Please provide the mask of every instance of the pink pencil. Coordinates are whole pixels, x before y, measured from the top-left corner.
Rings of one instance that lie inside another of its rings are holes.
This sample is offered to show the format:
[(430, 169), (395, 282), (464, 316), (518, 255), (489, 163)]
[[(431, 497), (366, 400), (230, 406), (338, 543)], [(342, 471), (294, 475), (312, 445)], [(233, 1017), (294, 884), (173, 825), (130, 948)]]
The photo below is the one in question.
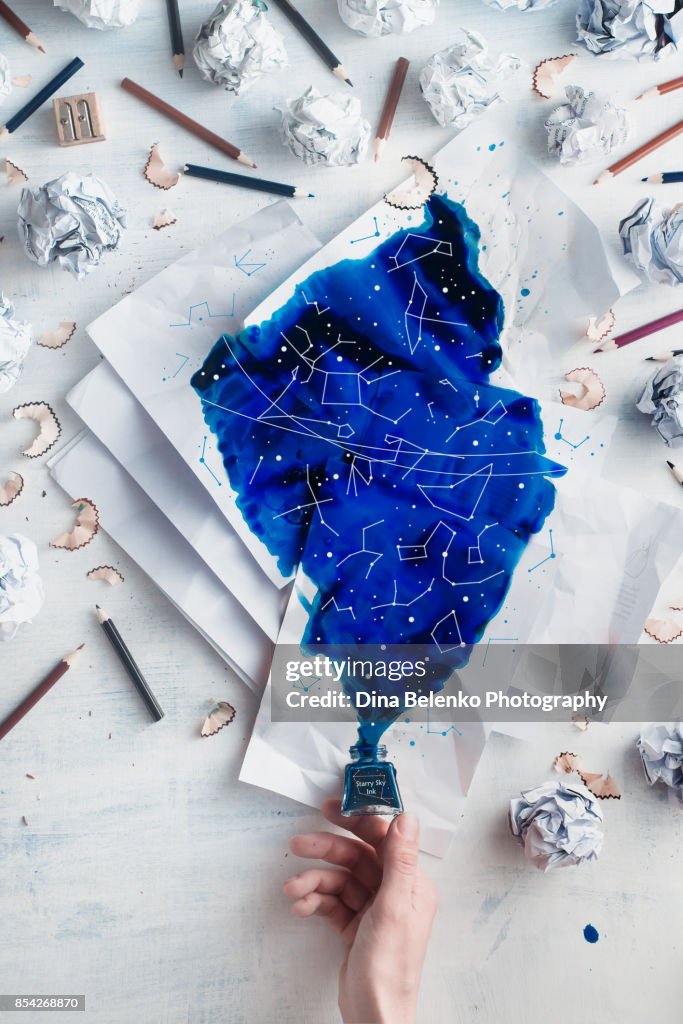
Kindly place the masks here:
[(594, 353), (618, 349), (682, 321), (683, 321), (683, 308), (646, 324), (604, 341), (595, 349)]

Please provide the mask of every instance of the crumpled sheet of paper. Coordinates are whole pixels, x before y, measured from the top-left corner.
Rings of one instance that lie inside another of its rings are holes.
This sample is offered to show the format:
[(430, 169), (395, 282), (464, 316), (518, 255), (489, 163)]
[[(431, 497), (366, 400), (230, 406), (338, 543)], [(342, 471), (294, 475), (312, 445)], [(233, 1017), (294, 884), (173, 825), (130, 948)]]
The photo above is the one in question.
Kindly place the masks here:
[(669, 56), (678, 46), (678, 42), (683, 26), (679, 14), (675, 13), (672, 0), (580, 0), (576, 18), (577, 30), (577, 41), (586, 46), (592, 53), (610, 58), (634, 58), (638, 60), (659, 59)]
[(588, 162), (611, 153), (613, 149), (627, 140), (631, 126), (631, 119), (627, 110), (615, 106), (607, 96), (585, 91), (580, 86), (566, 86), (567, 101), (552, 112), (544, 124), (548, 133), (548, 151), (559, 158), (562, 165), (574, 165)]
[(652, 416), (652, 424), (669, 447), (681, 447), (683, 443), (683, 356), (676, 356), (659, 368), (648, 382), (637, 404), (637, 408), (642, 412)]
[(666, 211), (661, 209), (652, 197), (639, 200), (634, 209), (619, 223), (619, 231), (625, 256), (647, 281), (677, 285), (683, 281), (683, 207), (676, 206)]
[(483, 0), (489, 6), (504, 11), (512, 9), (517, 9), (521, 11), (537, 11), (546, 9), (556, 4), (559, 0)]
[(347, 166), (359, 163), (366, 153), (371, 133), (370, 123), (362, 117), (360, 101), (355, 97), (339, 92), (323, 96), (314, 86), (310, 86), (303, 95), (276, 108), (281, 114), (281, 135), (283, 143), (291, 153), (308, 165)]
[(651, 786), (660, 781), (674, 792), (679, 801), (683, 804), (683, 722), (642, 725), (637, 744), (647, 781)]
[(12, 91), (13, 85), (11, 72), (9, 63), (7, 59), (4, 55), (0, 54), (0, 104), (9, 96)]
[(523, 847), (525, 855), (535, 867), (546, 872), (556, 867), (563, 867), (596, 860), (603, 845), (603, 814), (598, 801), (583, 784), (564, 780), (548, 782), (536, 788), (523, 792), (520, 798), (512, 799), (510, 803), (509, 820), (511, 831)]
[(193, 51), (194, 60), (204, 78), (236, 94), (243, 91), (264, 74), (287, 66), (287, 56), (282, 37), (272, 25), (265, 5), (256, 0), (222, 0), (201, 26), (197, 35)]
[(125, 213), (114, 194), (106, 183), (93, 174), (82, 175), (71, 171), (34, 190), (26, 187), (22, 191), (18, 209), (18, 231), (28, 257), (42, 267), (56, 262), (80, 280), (99, 266), (104, 252), (117, 247), (125, 224)]
[(409, 33), (420, 27), (431, 25), (434, 21), (439, 0), (338, 0), (338, 7), (341, 18), (348, 27), (367, 37), (376, 37), (393, 33), (398, 34)]
[(505, 53), (494, 60), (488, 53), (488, 44), (480, 34), (461, 29), (456, 34), (456, 41), (433, 55), (422, 70), (419, 81), (422, 94), (438, 123), (443, 127), (464, 128), (478, 115), (502, 98), (500, 90), (504, 80), (518, 70), (521, 64), (519, 58)]
[(79, 19), (88, 28), (103, 30), (124, 27), (132, 24), (137, 18), (140, 12), (141, 0), (54, 0), (54, 6), (63, 11), (71, 13)]
[(32, 327), (28, 322), (14, 319), (14, 306), (8, 298), (0, 292), (0, 393), (8, 392), (16, 382), (20, 374), (32, 340)]
[(21, 625), (32, 620), (41, 609), (44, 598), (42, 579), (39, 574), (38, 552), (35, 543), (24, 535), (18, 533), (11, 535), (0, 535), (0, 641), (12, 640)]

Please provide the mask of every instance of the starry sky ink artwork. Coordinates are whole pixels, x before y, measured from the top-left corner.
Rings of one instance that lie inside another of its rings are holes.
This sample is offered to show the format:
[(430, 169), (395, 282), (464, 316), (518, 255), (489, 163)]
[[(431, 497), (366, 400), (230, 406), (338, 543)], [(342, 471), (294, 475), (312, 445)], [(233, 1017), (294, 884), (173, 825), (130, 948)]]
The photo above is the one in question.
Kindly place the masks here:
[(192, 381), (244, 520), (276, 559), (284, 576), (301, 570), (315, 586), (315, 597), (307, 605), (302, 645), (433, 644), (454, 668), (466, 663), (469, 650), (502, 606), (515, 569), (531, 536), (542, 530), (555, 501), (554, 481), (566, 468), (545, 455), (540, 407), (535, 399), (489, 382), (502, 359), (503, 300), (479, 270), (480, 232), (461, 204), (435, 193), (424, 208), (423, 220), (400, 229), (362, 257), (346, 259), (312, 273), (267, 321), (219, 338)]

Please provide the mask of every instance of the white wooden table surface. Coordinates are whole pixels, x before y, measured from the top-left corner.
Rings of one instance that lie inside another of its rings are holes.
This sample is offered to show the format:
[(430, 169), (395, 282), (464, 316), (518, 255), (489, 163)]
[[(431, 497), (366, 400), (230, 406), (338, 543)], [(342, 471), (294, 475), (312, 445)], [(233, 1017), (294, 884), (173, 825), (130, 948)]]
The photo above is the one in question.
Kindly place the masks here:
[[(118, 80), (128, 74), (232, 139), (257, 160), (260, 173), (312, 189), (319, 198), (296, 209), (324, 242), (402, 177), (397, 161), (406, 151), (429, 155), (450, 136), (437, 127), (417, 90), (418, 70), (459, 24), (482, 31), (495, 49), (516, 52), (530, 61), (572, 50), (574, 2), (563, 0), (547, 13), (502, 15), (477, 0), (443, 0), (435, 27), (401, 38), (364, 41), (339, 22), (334, 0), (299, 0), (350, 71), (367, 116), (376, 123), (391, 62), (402, 53), (414, 61), (385, 161), (350, 170), (308, 171), (278, 146), (273, 102), (312, 83), (328, 91), (336, 83), (274, 8), (271, 15), (286, 37), (292, 68), (264, 80), (237, 101), (202, 81), (190, 60), (182, 83), (171, 66), (164, 0), (145, 0), (138, 23), (120, 32), (94, 33), (44, 0), (12, 0), (49, 51), (41, 58), (0, 23), (0, 46), (17, 74), (32, 73), (38, 85), (78, 53), (87, 65), (61, 93), (94, 90), (101, 96), (109, 141), (71, 150), (57, 147), (51, 107), (46, 106), (0, 150), (25, 169), (35, 186), (71, 168), (101, 173), (130, 212), (123, 244), (90, 279), (79, 283), (62, 271), (40, 269), (25, 259), (15, 232), (17, 189), (0, 186), (0, 284), (39, 333), (68, 318), (78, 322), (77, 334), (62, 351), (33, 348), (18, 386), (0, 399), (0, 475), (19, 469), (27, 483), (21, 499), (0, 513), (0, 532), (24, 531), (39, 544), (47, 600), (38, 620), (0, 650), (0, 713), (2, 717), (62, 654), (85, 640), (83, 660), (0, 746), (0, 992), (87, 993), (87, 1018), (100, 1024), (195, 1024), (335, 1021), (337, 942), (318, 920), (306, 925), (291, 918), (280, 885), (296, 867), (286, 851), (291, 833), (320, 825), (319, 816), (297, 804), (235, 781), (256, 709), (255, 700), (118, 548), (102, 533), (84, 551), (63, 554), (48, 548), (48, 540), (73, 522), (67, 498), (50, 481), (43, 461), (30, 462), (19, 455), (32, 427), (12, 420), (12, 407), (32, 399), (52, 402), (68, 439), (78, 428), (63, 395), (99, 358), (82, 329), (87, 322), (189, 248), (269, 202), (268, 198), (188, 180), (167, 196), (152, 189), (140, 175), (151, 143), (160, 141), (167, 162), (223, 163), (217, 154), (120, 91)], [(680, 1017), (681, 819), (661, 795), (646, 790), (632, 745), (635, 727), (614, 725), (582, 735), (565, 726), (552, 727), (538, 747), (495, 736), (483, 756), (450, 856), (425, 864), (441, 892), (441, 909), (425, 972), (420, 1019), (437, 1024), (598, 1021), (605, 1024)], [(529, 868), (508, 836), (504, 810), (511, 794), (545, 779), (552, 756), (568, 747), (593, 752), (593, 763), (612, 770), (625, 787), (624, 800), (606, 807), (607, 839), (598, 864), (543, 876)], [(676, 330), (599, 360), (608, 391), (607, 409), (621, 415), (607, 475), (677, 504), (682, 493), (664, 468), (665, 448), (632, 404), (650, 368), (642, 356), (668, 346)], [(614, 247), (617, 224), (641, 193), (639, 167), (609, 188), (590, 189), (594, 168), (560, 172), (545, 158), (542, 120), (550, 107), (529, 95), (525, 144), (557, 180), (584, 184), (585, 201)], [(582, 53), (567, 81), (603, 88), (624, 102), (648, 85), (680, 74), (681, 57), (662, 65), (602, 62)], [(94, 601), (103, 600), (138, 656), (167, 714), (162, 723), (152, 726), (93, 619)], [(623, 328), (680, 306), (677, 290), (662, 286), (632, 293), (618, 308)], [(235, 725), (208, 742), (197, 739), (197, 728), (210, 697), (229, 698), (239, 710)], [(642, 107), (636, 138), (642, 140), (678, 118), (683, 100), (674, 98)], [(116, 592), (85, 580), (87, 569), (108, 561), (120, 567), (127, 582)], [(212, 3), (183, 0), (186, 46)], [(683, 143), (674, 142), (648, 170), (683, 166)], [(151, 218), (166, 204), (179, 216), (177, 225), (161, 234), (151, 230)], [(588, 946), (581, 931), (588, 922), (600, 930), (600, 942)], [(26, 95), (18, 89), (2, 106), (8, 117)], [(682, 197), (675, 186), (664, 194), (673, 203)]]

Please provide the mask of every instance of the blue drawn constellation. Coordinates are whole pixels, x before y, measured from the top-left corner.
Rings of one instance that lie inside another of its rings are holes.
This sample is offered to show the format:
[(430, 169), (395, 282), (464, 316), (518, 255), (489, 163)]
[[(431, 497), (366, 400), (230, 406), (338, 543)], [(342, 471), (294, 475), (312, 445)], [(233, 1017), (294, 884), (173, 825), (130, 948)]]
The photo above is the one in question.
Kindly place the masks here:
[(574, 443), (565, 437), (562, 432), (562, 427), (564, 422), (564, 418), (561, 418), (556, 432), (554, 436), (556, 440), (561, 441), (569, 446), (571, 449), (576, 450), (582, 446), (585, 442), (589, 440), (590, 435), (586, 435), (580, 442)]
[(182, 360), (174, 372), (174, 373), (169, 376), (162, 377), (162, 381), (166, 381), (170, 379), (175, 379), (188, 362), (190, 357), (189, 356), (179, 352), (174, 353)]
[(205, 468), (220, 488), (222, 486), (222, 482), (213, 471), (206, 461), (206, 451), (208, 438), (205, 434), (203, 438), (203, 442), (201, 446), (201, 452), (199, 459), (200, 464)]
[(230, 311), (219, 313), (213, 313), (210, 308), (208, 301), (204, 301), (190, 306), (189, 308), (187, 320), (179, 323), (172, 323), (168, 327), (192, 327), (197, 323), (202, 322), (206, 319), (211, 319), (227, 317), (234, 317), (235, 313), (236, 293), (232, 294), (232, 307)]
[(247, 259), (252, 251), (250, 247), (241, 257), (234, 256), (234, 266), (248, 277), (252, 276), (268, 265), (264, 262), (247, 262)]
[(350, 244), (352, 245), (358, 242), (380, 237), (380, 232), (378, 226), (378, 218), (373, 215), (374, 229), (371, 234), (354, 239), (350, 240)]
[(556, 558), (556, 554), (554, 549), (553, 534), (552, 528), (549, 528), (549, 538), (550, 550), (549, 554), (533, 566), (528, 569), (528, 574), (533, 572), (548, 561)]

